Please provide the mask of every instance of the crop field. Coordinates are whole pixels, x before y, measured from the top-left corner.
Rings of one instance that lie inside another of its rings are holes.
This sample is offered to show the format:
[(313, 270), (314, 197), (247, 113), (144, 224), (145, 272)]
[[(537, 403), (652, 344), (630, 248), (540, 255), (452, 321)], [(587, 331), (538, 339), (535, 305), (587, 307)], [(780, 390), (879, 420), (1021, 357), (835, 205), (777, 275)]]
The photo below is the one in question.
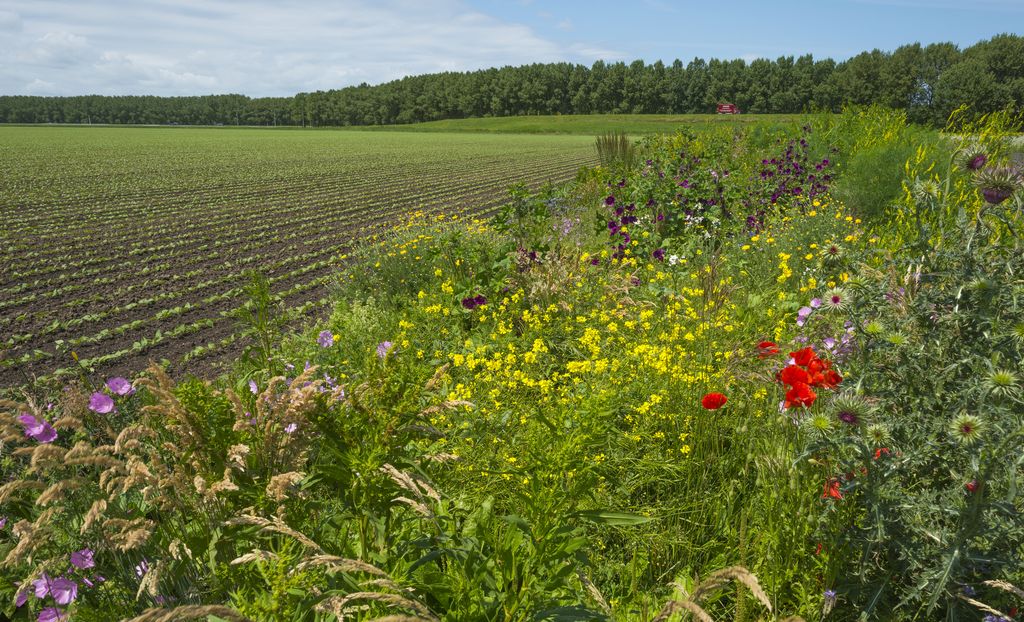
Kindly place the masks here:
[(532, 186), (566, 180), (595, 159), (591, 137), (403, 133), (139, 128), (0, 127), (0, 387), (19, 385), (34, 377), (65, 373), (76, 366), (71, 352), (98, 371), (128, 373), (144, 366), (149, 359), (187, 362), (191, 370), (237, 354), (240, 347), (231, 311), (241, 305), (243, 274), (253, 268), (269, 276), (275, 297), (290, 308), (312, 315), (327, 305), (327, 288), (356, 236), (374, 226), (395, 223), (414, 210), (478, 214), (502, 204), (508, 185), (522, 180)]

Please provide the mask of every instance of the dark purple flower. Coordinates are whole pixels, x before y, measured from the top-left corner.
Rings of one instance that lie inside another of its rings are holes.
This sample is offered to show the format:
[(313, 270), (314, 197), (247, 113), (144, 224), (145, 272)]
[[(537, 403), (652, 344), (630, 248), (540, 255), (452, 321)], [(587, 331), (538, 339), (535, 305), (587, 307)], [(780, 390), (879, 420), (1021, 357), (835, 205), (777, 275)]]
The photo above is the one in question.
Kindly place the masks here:
[(486, 297), (482, 295), (477, 295), (474, 299), (475, 305), (479, 307), (480, 306), (486, 305), (487, 303)]
[(839, 412), (838, 415), (839, 420), (846, 424), (853, 425), (857, 425), (859, 422), (859, 418), (855, 412), (845, 410)]
[(114, 411), (115, 406), (112, 398), (104, 393), (100, 392), (95, 392), (90, 396), (89, 409), (98, 414), (108, 414)]
[(615, 199), (614, 195), (610, 195), (605, 198), (605, 205), (608, 206), (613, 206), (615, 203)]
[(121, 377), (112, 377), (105, 382), (110, 391), (119, 396), (129, 396), (135, 393), (135, 390), (131, 383), (125, 378)]
[(652, 254), (653, 258), (659, 261), (664, 261), (665, 257), (665, 252), (663, 248), (659, 248), (654, 250)]
[(1010, 189), (998, 187), (994, 187), (990, 188), (985, 188), (981, 191), (986, 202), (995, 205), (1001, 203), (1010, 197), (1014, 193)]
[(967, 168), (973, 171), (981, 169), (987, 161), (987, 156), (983, 154), (976, 155), (967, 162)]
[(467, 297), (462, 299), (461, 303), (463, 307), (469, 310), (473, 310), (477, 305), (476, 301), (474, 297)]
[(600, 258), (596, 257), (592, 259), (591, 258), (590, 263), (591, 265), (596, 266), (600, 265), (601, 261)]

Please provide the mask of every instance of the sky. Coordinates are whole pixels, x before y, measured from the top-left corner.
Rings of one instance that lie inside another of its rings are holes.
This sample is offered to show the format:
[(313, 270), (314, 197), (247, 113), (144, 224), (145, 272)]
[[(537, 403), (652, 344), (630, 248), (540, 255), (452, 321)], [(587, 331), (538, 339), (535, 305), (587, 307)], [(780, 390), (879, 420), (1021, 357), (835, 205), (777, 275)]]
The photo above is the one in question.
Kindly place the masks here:
[(0, 95), (182, 95), (240, 93), (256, 97), (282, 96), (365, 83), (376, 84), (409, 75), (541, 62), (646, 61), (703, 58), (752, 59), (807, 54), (841, 60), (869, 49), (891, 50), (905, 43), (950, 41), (962, 47), (1004, 32), (1024, 35), (1024, 0), (639, 0), (633, 1), (433, 0), (0, 0)]

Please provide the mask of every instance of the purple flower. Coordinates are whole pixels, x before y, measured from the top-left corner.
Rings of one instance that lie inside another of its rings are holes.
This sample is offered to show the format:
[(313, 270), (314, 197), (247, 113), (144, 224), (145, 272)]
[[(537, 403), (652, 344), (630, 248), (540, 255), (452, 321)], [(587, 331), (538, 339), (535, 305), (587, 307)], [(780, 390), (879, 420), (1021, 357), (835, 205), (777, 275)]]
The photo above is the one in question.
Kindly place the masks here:
[(7, 517), (0, 517), (0, 530), (2, 530), (6, 525), (7, 521)]
[(54, 428), (46, 420), (39, 420), (29, 414), (25, 413), (18, 417), (25, 429), (25, 435), (41, 443), (49, 443), (53, 441), (57, 438), (57, 434)]
[(604, 199), (606, 200), (604, 201), (606, 206), (613, 206), (615, 203), (615, 197), (612, 195), (610, 195)]
[(825, 349), (831, 351), (835, 348), (837, 343), (835, 339), (831, 337), (828, 337), (823, 340), (822, 344)]
[(99, 414), (107, 414), (113, 412), (115, 407), (113, 399), (104, 393), (100, 392), (95, 392), (90, 396), (89, 409)]
[(296, 423), (289, 423), (284, 429), (285, 433), (290, 434), (294, 433), (297, 430), (298, 426)]
[(987, 161), (987, 156), (983, 154), (976, 155), (967, 162), (967, 169), (974, 171), (979, 170)]
[(258, 386), (255, 380), (251, 379), (250, 379), (248, 383), (249, 388), (252, 394), (256, 394), (260, 391), (259, 390)]
[(840, 412), (839, 411), (838, 416), (839, 420), (849, 425), (857, 425), (859, 422), (859, 418), (856, 413), (848, 410), (844, 410)]
[(325, 348), (329, 347), (333, 344), (334, 340), (334, 336), (329, 330), (325, 330), (320, 332), (318, 337), (317, 342), (321, 347)]
[(135, 567), (135, 572), (138, 578), (140, 579), (148, 573), (149, 569), (148, 561), (144, 557)]
[(820, 298), (812, 298), (810, 302), (810, 306), (815, 309), (820, 307), (822, 302)]
[(473, 310), (477, 305), (476, 301), (474, 297), (468, 297), (461, 300), (461, 305), (468, 310)]
[(652, 254), (653, 258), (659, 261), (664, 261), (665, 257), (665, 252), (663, 248), (659, 248), (654, 250)]
[(95, 566), (94, 558), (94, 552), (90, 549), (86, 548), (81, 550), (73, 552), (70, 557), (72, 565), (81, 570), (91, 568)]
[(799, 309), (797, 313), (797, 320), (796, 322), (797, 326), (801, 327), (805, 324), (806, 320), (813, 311), (811, 307), (804, 306)]
[(55, 607), (49, 607), (40, 611), (37, 622), (58, 622), (68, 620), (68, 619), (61, 610)]
[(30, 591), (26, 589), (22, 589), (17, 592), (15, 602), (16, 609), (23, 606), (27, 603)]
[(482, 295), (477, 295), (474, 299), (475, 305), (479, 307), (487, 304), (487, 298)]
[(78, 586), (76, 582), (63, 577), (60, 577), (52, 580), (50, 587), (50, 592), (57, 604), (62, 605), (67, 605), (74, 601), (77, 596)]
[(49, 592), (51, 581), (50, 577), (45, 572), (40, 577), (32, 582), (35, 596), (40, 599), (45, 598)]
[(112, 377), (105, 382), (110, 391), (119, 396), (129, 396), (135, 393), (135, 390), (131, 383), (125, 378), (121, 377)]
[(393, 347), (392, 342), (388, 341), (384, 341), (379, 343), (376, 349), (377, 355), (380, 359), (384, 359), (386, 357)]

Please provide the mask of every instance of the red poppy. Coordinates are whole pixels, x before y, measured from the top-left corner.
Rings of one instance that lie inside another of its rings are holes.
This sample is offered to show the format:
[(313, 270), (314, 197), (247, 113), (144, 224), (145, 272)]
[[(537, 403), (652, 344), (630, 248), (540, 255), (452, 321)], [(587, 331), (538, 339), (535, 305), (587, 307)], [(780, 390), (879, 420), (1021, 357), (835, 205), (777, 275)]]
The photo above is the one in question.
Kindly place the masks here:
[(724, 406), (727, 401), (727, 397), (721, 393), (713, 392), (705, 395), (701, 401), (703, 408), (710, 410), (715, 410)]
[(811, 380), (810, 376), (806, 371), (795, 365), (790, 365), (783, 369), (779, 375), (779, 380), (785, 384), (792, 386), (794, 386), (799, 383), (810, 384)]
[(794, 406), (807, 407), (812, 406), (816, 398), (816, 394), (807, 383), (797, 382), (786, 392), (784, 407), (788, 409)]
[(794, 360), (796, 364), (802, 367), (807, 367), (811, 361), (816, 359), (817, 357), (813, 350), (813, 347), (809, 346), (795, 352), (791, 352), (790, 355)]
[(887, 448), (883, 447), (884, 448), (877, 448), (874, 454), (874, 459), (880, 459), (882, 455), (887, 455), (885, 456), (891, 455), (891, 451)]
[(768, 341), (763, 341), (758, 344), (758, 356), (761, 358), (765, 358), (779, 353), (779, 348), (774, 342)]
[(823, 377), (820, 383), (820, 386), (831, 389), (833, 389), (841, 383), (844, 378), (834, 370), (829, 369), (824, 372)]
[(979, 484), (976, 478), (971, 480), (964, 485), (968, 492), (973, 493), (977, 491)]
[(838, 478), (831, 478), (826, 480), (823, 493), (822, 498), (829, 498), (842, 499), (843, 496), (840, 490), (840, 483)]

